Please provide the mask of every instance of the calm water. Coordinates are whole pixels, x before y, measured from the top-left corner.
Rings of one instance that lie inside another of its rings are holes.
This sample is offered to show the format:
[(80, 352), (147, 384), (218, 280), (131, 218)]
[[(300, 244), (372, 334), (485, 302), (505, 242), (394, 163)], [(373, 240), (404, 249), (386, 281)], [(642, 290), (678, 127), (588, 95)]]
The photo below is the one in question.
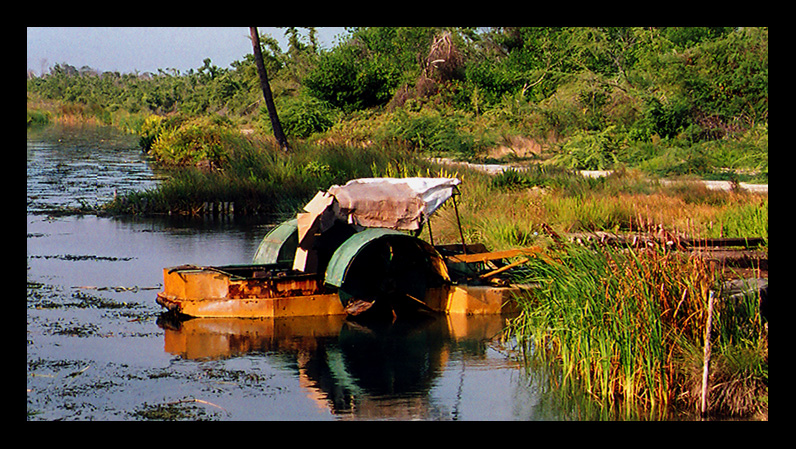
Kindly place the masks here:
[(56, 214), (54, 210), (85, 204), (99, 204), (124, 191), (155, 186), (157, 177), (132, 138), (104, 127), (51, 127), (27, 134), (27, 402), (28, 420), (125, 420), (150, 419), (275, 420), (505, 420), (568, 419), (568, 413), (544, 397), (513, 357), (510, 345), (500, 342), (503, 318), (497, 316), (449, 318), (378, 328), (359, 327), (337, 317), (270, 320), (192, 320), (180, 323), (165, 322), (154, 299), (162, 284), (162, 268), (185, 263), (210, 265), (248, 263), (271, 224), (202, 220), (125, 219)]

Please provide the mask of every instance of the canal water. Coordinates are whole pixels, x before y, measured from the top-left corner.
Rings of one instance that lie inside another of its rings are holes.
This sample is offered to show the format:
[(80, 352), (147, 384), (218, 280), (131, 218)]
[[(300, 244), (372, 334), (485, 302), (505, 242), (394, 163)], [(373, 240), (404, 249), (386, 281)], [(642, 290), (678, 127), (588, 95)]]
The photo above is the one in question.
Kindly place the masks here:
[(549, 420), (574, 419), (572, 411), (555, 403), (518, 362), (512, 344), (501, 338), (505, 316), (439, 318), (431, 321), (403, 323), (378, 328), (355, 325), (340, 317), (301, 318), (269, 320), (201, 319), (177, 322), (166, 320), (154, 299), (162, 286), (162, 268), (187, 263), (206, 265), (248, 263), (272, 223), (244, 222), (228, 219), (114, 218), (63, 213), (71, 207), (100, 204), (126, 191), (152, 188), (159, 180), (133, 137), (103, 126), (53, 126), (27, 132), (27, 420), (36, 420), (474, 420)]

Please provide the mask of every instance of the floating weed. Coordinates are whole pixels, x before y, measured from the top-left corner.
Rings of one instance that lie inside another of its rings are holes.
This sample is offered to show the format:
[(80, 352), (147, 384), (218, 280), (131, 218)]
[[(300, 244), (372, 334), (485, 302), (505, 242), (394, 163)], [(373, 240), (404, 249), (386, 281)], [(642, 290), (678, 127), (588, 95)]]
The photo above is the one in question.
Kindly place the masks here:
[(80, 308), (114, 309), (119, 309), (133, 307), (140, 307), (140, 304), (132, 304), (125, 302), (119, 302), (98, 296), (93, 295), (80, 291), (72, 293), (72, 297), (80, 300), (80, 302), (71, 304), (70, 305)]
[(99, 326), (90, 323), (80, 324), (69, 323), (64, 325), (58, 324), (54, 325), (53, 335), (61, 335), (75, 337), (88, 337), (97, 335), (99, 330)]
[(152, 404), (144, 403), (142, 407), (138, 410), (131, 412), (131, 416), (136, 419), (152, 421), (198, 421), (211, 420), (213, 416), (208, 416), (204, 408), (195, 404), (201, 404), (196, 400), (188, 400), (186, 401), (179, 401), (162, 404)]
[(108, 256), (64, 254), (62, 255), (30, 255), (29, 258), (36, 259), (43, 259), (47, 260), (52, 259), (67, 261), (113, 261), (111, 262), (120, 261), (128, 261), (134, 259), (131, 257), (112, 257)]
[(62, 292), (60, 288), (56, 286), (35, 282), (27, 281), (27, 302), (29, 307), (33, 307), (39, 309), (46, 309), (62, 307), (64, 305), (57, 299), (62, 297)]

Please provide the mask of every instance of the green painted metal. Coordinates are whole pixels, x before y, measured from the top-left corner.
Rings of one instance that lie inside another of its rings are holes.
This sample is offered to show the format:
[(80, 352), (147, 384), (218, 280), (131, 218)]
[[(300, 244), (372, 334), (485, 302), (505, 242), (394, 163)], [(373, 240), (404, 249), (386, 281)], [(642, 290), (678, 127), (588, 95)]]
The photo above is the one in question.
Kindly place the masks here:
[(282, 223), (268, 233), (261, 242), (253, 258), (252, 264), (292, 264), (298, 244), (297, 218)]
[(413, 245), (419, 248), (428, 259), (433, 270), (444, 280), (450, 279), (442, 257), (431, 245), (424, 241), (402, 232), (390, 229), (380, 228), (368, 228), (353, 235), (337, 248), (328, 263), (325, 275), (325, 284), (340, 288), (345, 281), (348, 270), (357, 256), (370, 245), (378, 241), (387, 240), (396, 244), (405, 245)]
[(398, 236), (403, 236), (404, 234), (398, 231), (381, 228), (368, 228), (353, 235), (342, 244), (338, 248), (333, 254), (327, 266), (325, 277), (325, 283), (339, 288), (342, 284), (347, 270), (354, 258), (369, 244), (375, 240), (391, 235)]

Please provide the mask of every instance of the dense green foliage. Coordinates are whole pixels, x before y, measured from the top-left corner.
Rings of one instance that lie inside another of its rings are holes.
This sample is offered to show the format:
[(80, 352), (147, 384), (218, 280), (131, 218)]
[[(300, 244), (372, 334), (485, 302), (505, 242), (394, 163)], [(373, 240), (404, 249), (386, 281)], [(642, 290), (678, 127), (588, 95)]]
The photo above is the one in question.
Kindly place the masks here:
[[(260, 40), (280, 120), (290, 140), (306, 140), (309, 148), (339, 145), (362, 148), (385, 159), (398, 152), (481, 160), (493, 158), (491, 151), (519, 137), (544, 149), (529, 156), (549, 169), (496, 179), (497, 184), (526, 187), (557, 182), (548, 176), (552, 167), (569, 170), (633, 168), (660, 176), (693, 175), (768, 182), (768, 30), (764, 28), (499, 28), (365, 27), (350, 29), (332, 49), (319, 48), (312, 27), (303, 35), (296, 27), (284, 30), (290, 44), (285, 52), (270, 35)], [(28, 78), (28, 126), (70, 117), (112, 123), (139, 134), (141, 147), (162, 164), (184, 166), (197, 166), (250, 180), (263, 178), (256, 163), (274, 170), (295, 161), (266, 164), (249, 157), (253, 145), (266, 148), (271, 129), (251, 54), (223, 69), (206, 59), (201, 67), (183, 74), (169, 68), (154, 74), (122, 74), (57, 64), (45, 76)], [(305, 160), (309, 171), (334, 166), (320, 160)], [(331, 183), (328, 173), (316, 179)]]
[[(728, 168), (767, 180), (768, 62), (768, 30), (764, 28), (692, 27), (631, 28), (627, 27), (489, 28), (365, 27), (350, 29), (332, 49), (319, 48), (312, 27), (304, 37), (297, 28), (286, 28), (290, 47), (284, 52), (273, 37), (262, 36), (263, 51), (277, 106), (289, 138), (352, 138), (338, 133), (355, 129), (361, 141), (400, 143), (416, 150), (471, 158), (486, 157), (489, 149), (513, 136), (524, 136), (542, 143), (555, 163), (566, 167), (588, 169), (634, 166), (658, 174), (692, 174), (720, 177)], [(223, 115), (239, 126), (250, 124), (266, 133), (271, 127), (261, 105), (262, 96), (251, 54), (223, 69), (206, 59), (202, 67), (184, 74), (168, 69), (142, 74), (99, 73), (87, 67), (77, 69), (64, 63), (55, 65), (47, 75), (27, 79), (28, 94), (40, 99), (79, 105), (108, 123), (118, 114)], [(361, 123), (362, 111), (378, 114)]]

